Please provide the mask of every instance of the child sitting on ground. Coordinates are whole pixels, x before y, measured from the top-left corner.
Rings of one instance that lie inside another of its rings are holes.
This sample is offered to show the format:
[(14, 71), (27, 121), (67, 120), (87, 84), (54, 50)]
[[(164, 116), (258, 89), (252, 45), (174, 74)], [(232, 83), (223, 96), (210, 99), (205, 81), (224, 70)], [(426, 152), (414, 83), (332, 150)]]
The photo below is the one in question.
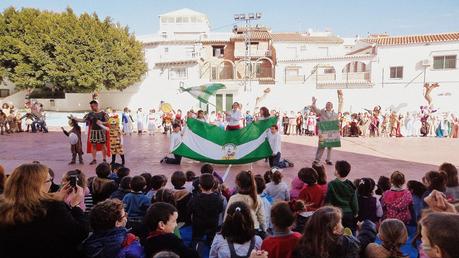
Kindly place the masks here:
[(190, 217), (188, 211), (188, 204), (192, 196), (190, 192), (184, 187), (186, 180), (185, 174), (181, 171), (177, 171), (172, 174), (171, 178), (171, 182), (174, 188), (173, 193), (176, 203), (176, 207), (178, 211), (179, 215), (177, 221), (178, 223), (182, 222), (186, 224), (190, 224)]
[(150, 202), (154, 202), (154, 198), (156, 194), (156, 192), (163, 188), (164, 187), (166, 183), (164, 177), (161, 175), (154, 175), (152, 178), (151, 183), (152, 189), (145, 195), (152, 201)]
[(273, 202), (280, 201), (288, 201), (290, 200), (290, 196), (288, 186), (285, 182), (282, 182), (282, 176), (281, 171), (277, 170), (273, 172), (272, 177), (272, 182), (266, 184), (266, 186), (265, 193), (272, 197)]
[(273, 227), (273, 235), (265, 239), (262, 244), (261, 249), (268, 252), (270, 258), (290, 258), (292, 253), (301, 237), (300, 233), (291, 231), (291, 227), (295, 219), (295, 217), (287, 202), (277, 202), (271, 209), (271, 220)]
[(158, 202), (151, 205), (146, 214), (144, 219), (144, 223), (149, 231), (149, 233), (143, 245), (145, 249), (146, 257), (151, 257), (157, 253), (163, 251), (172, 251), (180, 257), (194, 258), (198, 258), (199, 256), (195, 250), (188, 247), (173, 233), (177, 225), (177, 221), (178, 213), (176, 208), (172, 205), (167, 203)]
[(361, 178), (357, 183), (357, 190), (358, 196), (359, 210), (358, 221), (363, 221), (368, 219), (369, 220), (376, 224), (380, 221), (379, 220), (383, 215), (383, 211), (380, 203), (378, 199), (372, 195), (375, 187), (375, 183), (373, 179), (369, 178)]
[(411, 217), (410, 208), (413, 202), (411, 193), (407, 189), (403, 189), (403, 185), (405, 184), (405, 179), (404, 174), (398, 171), (392, 173), (390, 180), (392, 185), (391, 189), (385, 192), (384, 193), (381, 199), (381, 203), (384, 213), (383, 219), (391, 218), (398, 219), (402, 221), (406, 224), (410, 223)]
[(125, 205), (126, 212), (128, 213), (128, 222), (132, 222), (134, 223), (138, 222), (140, 223), (146, 212), (150, 204), (150, 199), (143, 194), (143, 190), (146, 184), (145, 179), (141, 176), (134, 176), (131, 181), (131, 192), (125, 195), (123, 199), (123, 202)]
[(344, 227), (349, 227), (354, 233), (356, 230), (356, 218), (358, 215), (358, 204), (355, 186), (347, 178), (351, 170), (351, 165), (346, 161), (337, 161), (335, 165), (335, 173), (336, 179), (328, 183), (328, 188), (326, 196), (325, 202), (334, 206), (342, 209), (342, 220)]
[(186, 182), (184, 187), (190, 192), (193, 192), (193, 182), (196, 178), (196, 174), (192, 171), (187, 171), (186, 174)]
[(117, 190), (111, 194), (110, 198), (112, 199), (116, 199), (123, 200), (124, 196), (130, 192), (131, 190), (130, 186), (132, 178), (132, 177), (127, 176), (122, 178), (121, 181)]
[[(359, 231), (358, 239), (351, 235), (345, 235), (342, 220), (343, 216), (340, 208), (329, 206), (318, 208), (310, 218), (305, 228), (305, 233), (300, 240), (292, 256), (296, 258), (311, 257), (359, 257), (359, 255), (361, 248), (365, 248), (369, 243), (374, 242), (376, 235), (375, 225), (370, 221), (365, 221)], [(369, 236), (364, 238), (360, 236)]]
[(271, 231), (271, 220), (270, 215), (272, 203), (272, 198), (264, 192), (264, 191), (266, 187), (265, 182), (262, 176), (260, 175), (255, 175), (254, 177), (258, 196), (261, 198), (265, 217), (265, 224), (267, 227), (267, 231)]
[(423, 206), (423, 198), (422, 198), (427, 189), (425, 185), (418, 181), (412, 180), (411, 180), (407, 182), (407, 187), (410, 192), (411, 192), (413, 201), (413, 221), (412, 221), (415, 226), (421, 217)]
[(290, 201), (289, 206), (290, 204), (290, 208), (295, 215), (295, 221), (292, 230), (299, 233), (303, 234), (304, 232), (304, 228), (309, 218), (314, 212), (312, 211), (307, 211), (307, 207), (303, 201), (298, 199), (299, 200), (294, 200)]
[(299, 199), (298, 198), (301, 191), (305, 185), (303, 181), (297, 176), (292, 180), (291, 184), (290, 197), (291, 200)]
[(126, 219), (127, 215), (124, 210), (123, 203), (119, 200), (108, 199), (98, 204), (91, 210), (90, 217), (90, 222), (93, 232), (82, 244), (82, 248), (87, 257), (98, 257), (102, 258), (117, 257), (124, 257), (139, 258), (144, 257), (144, 251), (136, 236), (126, 230)]
[(299, 199), (303, 201), (306, 205), (308, 211), (314, 211), (323, 206), (325, 197), (325, 193), (322, 187), (317, 184), (318, 175), (315, 169), (311, 168), (302, 168), (298, 173), (298, 177), (307, 185), (300, 191)]
[(195, 247), (198, 242), (201, 241), (204, 236), (206, 237), (206, 242), (209, 247), (217, 231), (219, 216), (223, 209), (223, 202), (218, 193), (213, 192), (213, 188), (216, 183), (213, 176), (210, 174), (202, 174), (199, 179), (200, 183), (200, 193), (191, 198), (189, 205), (189, 210), (192, 220), (192, 246)]
[(379, 228), (379, 237), (382, 241), (381, 245), (374, 243), (370, 243), (365, 250), (366, 258), (384, 258), (388, 257), (409, 258), (406, 256), (401, 252), (401, 248), (406, 242), (408, 238), (408, 234), (407, 229), (404, 223), (397, 219), (385, 219), (381, 224)]

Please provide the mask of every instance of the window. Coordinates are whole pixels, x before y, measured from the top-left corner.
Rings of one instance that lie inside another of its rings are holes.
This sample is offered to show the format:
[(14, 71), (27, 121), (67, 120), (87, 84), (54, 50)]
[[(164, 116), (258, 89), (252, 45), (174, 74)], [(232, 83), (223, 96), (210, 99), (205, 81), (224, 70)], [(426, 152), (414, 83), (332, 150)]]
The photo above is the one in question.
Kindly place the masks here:
[(216, 66), (212, 66), (211, 69), (211, 79), (213, 80), (217, 80), (217, 68)]
[(307, 51), (307, 45), (301, 45), (300, 47), (300, 51)]
[(233, 94), (226, 94), (226, 111), (230, 111), (232, 110), (233, 98)]
[(395, 79), (402, 79), (403, 77), (403, 66), (398, 66), (396, 67), (390, 67), (390, 78)]
[(167, 17), (161, 17), (161, 22), (163, 23), (167, 23)]
[(168, 47), (164, 47), (164, 53), (168, 53), (169, 52), (169, 48)]
[(192, 16), (191, 19), (191, 23), (196, 23), (197, 22), (197, 18), (194, 16)]
[(0, 98), (2, 98), (6, 97), (10, 95), (10, 90), (8, 89), (0, 89)]
[(433, 62), (433, 69), (454, 69), (456, 68), (456, 64), (457, 56), (455, 55), (449, 55), (447, 56), (435, 56)]
[(299, 68), (293, 67), (295, 68), (286, 68), (286, 76), (289, 77), (294, 77), (299, 76)]
[(189, 23), (189, 17), (183, 17), (183, 23)]
[(174, 23), (175, 22), (175, 18), (173, 17), (168, 17), (167, 19), (167, 23)]
[(222, 57), (224, 54), (224, 46), (212, 46), (213, 52), (213, 57)]
[(325, 68), (324, 71), (325, 74), (334, 74), (335, 73), (335, 69), (333, 68)]
[(169, 70), (169, 79), (173, 80), (178, 79), (186, 79), (187, 77), (187, 69), (185, 68), (172, 68), (170, 69)]
[(166, 39), (167, 37), (167, 32), (162, 32), (161, 35), (162, 38)]
[(221, 94), (216, 94), (216, 111), (219, 112), (223, 111), (223, 95)]
[(176, 23), (182, 23), (183, 19), (183, 17), (176, 17)]

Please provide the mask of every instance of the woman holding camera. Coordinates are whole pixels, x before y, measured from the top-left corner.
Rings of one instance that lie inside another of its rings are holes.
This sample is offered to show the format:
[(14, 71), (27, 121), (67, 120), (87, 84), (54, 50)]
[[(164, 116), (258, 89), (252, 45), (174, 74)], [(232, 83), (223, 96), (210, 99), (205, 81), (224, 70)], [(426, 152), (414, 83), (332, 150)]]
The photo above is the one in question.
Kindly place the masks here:
[[(77, 246), (88, 236), (89, 228), (83, 212), (79, 206), (84, 200), (83, 188), (77, 185), (73, 186), (66, 184), (55, 194), (48, 193), (51, 183), (51, 179), (47, 167), (41, 164), (23, 164), (15, 169), (7, 181), (4, 189), (4, 193), (0, 198), (0, 257), (81, 257), (77, 250)], [(68, 200), (68, 205), (63, 200)]]

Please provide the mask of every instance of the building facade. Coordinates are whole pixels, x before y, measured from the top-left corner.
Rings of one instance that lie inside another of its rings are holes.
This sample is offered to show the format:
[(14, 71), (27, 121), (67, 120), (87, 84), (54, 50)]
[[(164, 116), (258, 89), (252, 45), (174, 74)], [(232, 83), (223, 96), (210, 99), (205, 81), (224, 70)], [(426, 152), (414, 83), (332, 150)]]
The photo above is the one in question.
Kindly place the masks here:
[[(435, 107), (441, 110), (459, 113), (459, 72), (458, 68), (459, 44), (459, 33), (404, 36), (370, 35), (365, 38), (342, 38), (330, 32), (291, 32), (275, 33), (265, 26), (237, 27), (227, 32), (213, 32), (207, 15), (188, 9), (182, 9), (159, 16), (159, 32), (137, 38), (143, 42), (148, 71), (144, 79), (139, 83), (130, 87), (122, 92), (114, 91), (100, 93), (100, 98), (104, 105), (119, 109), (128, 106), (134, 109), (141, 107), (146, 109), (158, 107), (160, 101), (170, 102), (177, 110), (199, 109), (223, 111), (229, 109), (234, 101), (241, 102), (245, 109), (251, 111), (262, 106), (286, 112), (299, 111), (310, 104), (313, 96), (317, 97), (320, 107), (330, 100), (337, 105), (337, 89), (344, 92), (344, 110), (358, 113), (378, 105), (388, 110), (415, 111), (428, 102), (424, 97), (424, 84), (438, 82), (440, 86), (432, 91), (431, 96)], [(84, 109), (90, 96), (86, 94), (66, 94), (66, 99), (62, 101), (41, 100), (47, 109), (62, 111), (72, 111)], [(180, 87), (186, 88), (215, 82), (222, 83), (227, 86), (210, 99), (210, 105), (202, 103), (187, 93), (178, 92)], [(14, 95), (3, 100), (15, 101)]]

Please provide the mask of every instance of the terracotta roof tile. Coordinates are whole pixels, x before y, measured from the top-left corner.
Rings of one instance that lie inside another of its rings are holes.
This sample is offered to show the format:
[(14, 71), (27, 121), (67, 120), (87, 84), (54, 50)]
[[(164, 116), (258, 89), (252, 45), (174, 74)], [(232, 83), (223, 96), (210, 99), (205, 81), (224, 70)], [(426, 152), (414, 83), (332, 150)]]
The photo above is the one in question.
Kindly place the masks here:
[[(251, 40), (271, 40), (271, 33), (270, 33), (267, 31), (261, 31), (255, 30), (253, 31), (249, 31), (249, 36)], [(236, 34), (231, 37), (234, 40), (244, 40), (245, 38), (245, 37), (244, 33), (240, 34)]]
[(430, 34), (420, 35), (392, 36), (386, 36), (371, 38), (367, 38), (362, 40), (370, 43), (374, 43), (378, 45), (399, 45), (416, 44), (436, 42), (459, 41), (459, 32), (454, 32), (450, 33)]

